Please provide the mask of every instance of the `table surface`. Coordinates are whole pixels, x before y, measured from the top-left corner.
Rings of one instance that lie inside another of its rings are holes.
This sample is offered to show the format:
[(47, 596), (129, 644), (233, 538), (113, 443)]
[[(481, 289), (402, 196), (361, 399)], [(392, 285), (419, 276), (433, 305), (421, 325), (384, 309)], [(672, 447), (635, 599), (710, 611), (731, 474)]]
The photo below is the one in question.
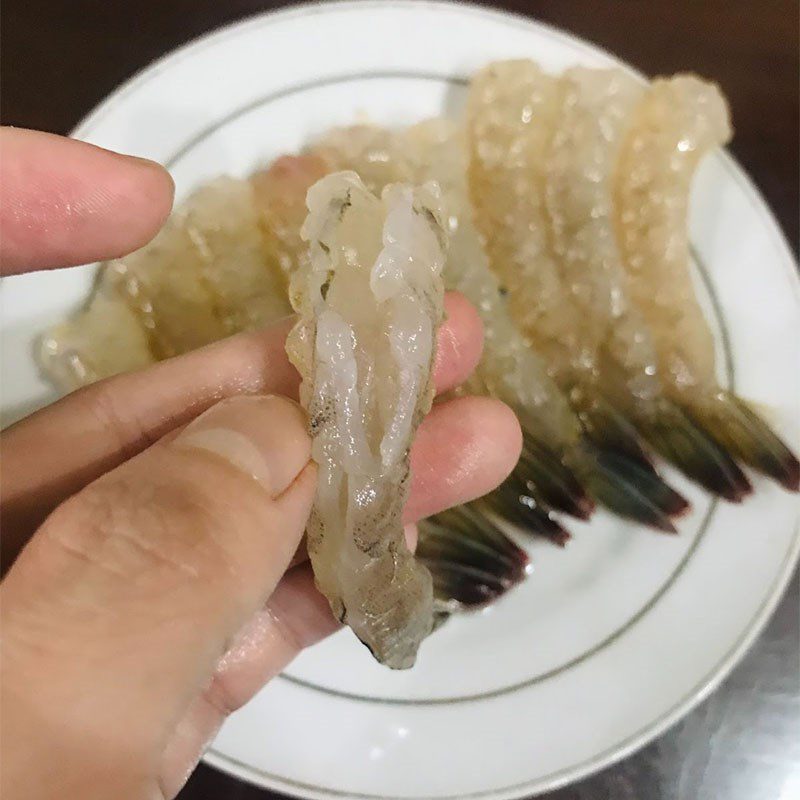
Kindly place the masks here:
[[(800, 69), (798, 3), (789, 0), (607, 0), (539, 0), (535, 2), (505, 2), (498, 4), (566, 29), (608, 49), (648, 74), (692, 70), (718, 80), (730, 100), (737, 132), (731, 149), (765, 195), (795, 251), (800, 237), (798, 198), (798, 73)], [(800, 796), (800, 581), (796, 574), (786, 596), (756, 645), (716, 693), (671, 730), (638, 753), (584, 781), (546, 796), (547, 800), (781, 800)], [(223, 24), (281, 4), (267, 0), (139, 0), (129, 3), (83, 0), (32, 3), (28, 0), (4, 0), (0, 73), (0, 113), (3, 123), (64, 133), (120, 82), (164, 52)], [(180, 800), (267, 800), (278, 796), (243, 784), (201, 765), (180, 795)]]

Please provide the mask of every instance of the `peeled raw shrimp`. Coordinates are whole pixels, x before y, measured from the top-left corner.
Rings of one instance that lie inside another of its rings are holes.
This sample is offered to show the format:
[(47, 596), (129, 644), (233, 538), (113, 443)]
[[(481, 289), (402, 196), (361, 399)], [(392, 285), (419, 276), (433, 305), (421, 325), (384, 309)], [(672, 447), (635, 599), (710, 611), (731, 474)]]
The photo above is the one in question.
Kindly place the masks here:
[(293, 274), (289, 295), (300, 319), (287, 340), (287, 352), (302, 376), (301, 401), (308, 412), (313, 439), (312, 454), (319, 467), (317, 496), (307, 530), (309, 552), (318, 587), (326, 595), (337, 618), (348, 624), (379, 661), (397, 669), (413, 666), (419, 645), (433, 627), (433, 592), (430, 572), (407, 550), (400, 516), (408, 491), (410, 445), (414, 432), (433, 399), (432, 369), (437, 329), (443, 317), (443, 288), (441, 273), (444, 266), (446, 239), (436, 187), (388, 186), (379, 200), (365, 188), (355, 173), (334, 173), (316, 183), (308, 193), (309, 214), (302, 232), (310, 247), (310, 259)]
[(729, 140), (732, 132), (727, 104), (716, 86), (693, 76), (685, 75), (667, 79), (656, 79), (631, 120), (630, 133), (621, 152), (616, 189), (618, 232), (631, 296), (647, 316), (652, 335), (656, 342), (665, 379), (678, 388), (716, 382), (714, 339), (696, 299), (689, 268), (689, 245), (687, 219), (691, 179), (702, 156)]
[[(618, 232), (632, 298), (646, 316), (657, 352), (662, 377), (672, 401), (727, 453), (794, 490), (800, 485), (800, 466), (797, 459), (760, 418), (741, 400), (717, 385), (713, 337), (695, 295), (691, 277), (687, 217), (691, 179), (700, 160), (710, 150), (726, 143), (732, 134), (727, 104), (717, 86), (690, 75), (656, 80), (637, 109), (620, 160), (616, 190)], [(685, 449), (686, 445), (679, 441), (676, 446)], [(669, 446), (669, 430), (664, 433)]]
[(557, 79), (545, 73), (532, 61), (519, 60), (493, 63), (476, 74), (471, 81), (467, 109), (469, 157), (468, 177), (475, 222), (483, 237), (490, 264), (507, 293), (508, 305), (514, 319), (545, 360), (554, 376), (565, 376), (578, 349), (581, 316), (576, 310), (562, 303), (563, 289), (558, 265), (549, 250), (544, 198), (542, 190), (543, 169), (560, 103), (560, 89)]
[[(713, 491), (736, 500), (747, 482), (741, 472), (727, 455), (666, 398), (651, 326), (636, 303), (632, 302), (630, 282), (618, 248), (615, 227), (614, 182), (623, 143), (630, 127), (633, 111), (647, 90), (643, 84), (620, 70), (596, 70), (575, 67), (562, 75), (562, 107), (557, 119), (545, 165), (545, 192), (553, 249), (559, 263), (567, 301), (580, 310), (583, 321), (579, 345), (583, 370), (576, 371), (571, 395), (591, 436), (610, 445), (616, 429), (609, 425), (609, 407), (624, 412), (660, 452)], [(673, 431), (672, 439), (691, 443), (690, 447), (676, 448), (663, 433)]]
[(542, 425), (541, 437), (560, 449), (575, 443), (580, 436), (580, 427), (560, 391), (547, 376), (544, 364), (525, 342), (507, 310), (507, 299), (490, 267), (474, 221), (466, 184), (466, 144), (462, 131), (454, 122), (443, 119), (433, 119), (414, 126), (400, 134), (414, 180), (434, 180), (439, 184), (447, 212), (451, 240), (445, 274), (446, 288), (463, 292), (478, 309), (484, 324), (484, 353), (474, 378), (491, 394), (535, 414)]
[[(456, 610), (468, 609), (495, 600), (524, 578), (527, 558), (524, 552), (482, 514), (463, 506), (435, 516), (418, 525), (417, 555), (428, 568), (433, 578), (435, 611), (439, 619)], [(371, 132), (359, 125), (350, 136), (334, 130), (326, 137), (320, 151), (325, 153), (327, 160), (316, 154), (283, 156), (252, 177), (262, 220), (267, 249), (274, 252), (286, 273), (290, 275), (307, 259), (307, 247), (300, 238), (300, 222), (306, 215), (305, 197), (307, 191), (316, 180), (330, 172), (332, 165), (347, 166), (354, 160), (364, 174), (371, 175), (373, 191), (379, 192), (387, 182), (409, 177), (409, 171), (393, 171), (398, 162), (396, 157), (384, 157), (380, 144), (395, 146), (394, 133), (390, 141), (388, 132)], [(364, 167), (364, 159), (370, 157), (382, 166), (374, 168)]]
[(288, 279), (307, 255), (307, 246), (302, 240), (300, 230), (307, 214), (305, 199), (308, 188), (331, 171), (327, 163), (320, 158), (311, 155), (287, 156), (278, 157), (267, 169), (259, 170), (249, 178), (253, 188), (266, 259), (271, 262), (276, 262)]
[[(483, 234), (490, 265), (509, 293), (508, 309), (536, 350), (545, 355), (552, 374), (583, 419), (588, 436), (583, 437), (581, 449), (569, 455), (591, 494), (616, 512), (667, 530), (675, 530), (668, 518), (685, 510), (686, 503), (658, 477), (644, 454), (633, 428), (597, 390), (599, 347), (612, 335), (619, 313), (618, 290), (601, 254), (591, 265), (593, 271), (586, 273), (588, 247), (583, 243), (570, 251), (570, 264), (566, 267), (559, 256), (582, 223), (585, 205), (596, 205), (602, 191), (585, 178), (580, 196), (565, 205), (566, 171), (571, 170), (575, 141), (589, 147), (596, 133), (585, 126), (571, 141), (559, 143), (552, 177), (547, 170), (555, 131), (565, 108), (572, 109), (573, 101), (567, 102), (566, 87), (527, 60), (493, 64), (475, 76), (468, 101), (469, 189), (475, 211), (475, 222)], [(546, 186), (550, 177), (550, 200), (558, 205), (559, 230), (555, 246), (551, 240), (551, 227)], [(598, 235), (597, 230), (587, 229), (581, 238)]]
[(283, 275), (266, 251), (258, 223), (253, 189), (248, 182), (222, 177), (191, 194), (151, 243), (128, 256), (101, 266), (97, 289), (86, 310), (45, 335), (39, 353), (43, 369), (63, 388), (69, 388), (187, 351), (244, 329), (256, 327), (290, 312)]
[[(481, 361), (466, 386), (467, 391), (497, 397), (515, 408), (522, 422), (525, 441), (520, 466), (508, 482), (515, 487), (512, 492), (507, 486), (502, 494), (533, 495), (544, 508), (554, 508), (582, 518), (589, 517), (593, 505), (568, 464), (567, 454), (579, 445), (582, 434), (581, 426), (561, 392), (549, 376), (544, 364), (528, 345), (512, 320), (496, 278), (489, 268), (485, 252), (473, 222), (466, 182), (466, 144), (462, 130), (453, 121), (434, 119), (416, 125), (398, 135), (410, 171), (416, 181), (435, 180), (441, 188), (448, 218), (450, 245), (444, 276), (446, 288), (463, 293), (478, 309), (484, 325), (484, 349)], [(540, 532), (553, 532), (557, 526), (533, 507), (522, 517), (543, 528)], [(510, 500), (509, 507), (518, 505)]]
[(627, 277), (619, 256), (614, 227), (612, 184), (621, 142), (626, 132), (632, 110), (645, 91), (642, 83), (620, 70), (599, 70), (577, 67), (566, 71), (561, 78), (560, 110), (554, 123), (552, 139), (543, 161), (543, 181), (548, 219), (561, 282), (572, 306), (578, 309), (583, 323), (578, 329), (581, 338), (578, 344), (582, 367), (576, 380), (598, 382), (603, 356), (619, 363), (629, 393), (648, 400), (658, 393), (654, 352), (649, 335), (636, 335), (644, 326), (637, 309), (632, 308), (627, 296)]

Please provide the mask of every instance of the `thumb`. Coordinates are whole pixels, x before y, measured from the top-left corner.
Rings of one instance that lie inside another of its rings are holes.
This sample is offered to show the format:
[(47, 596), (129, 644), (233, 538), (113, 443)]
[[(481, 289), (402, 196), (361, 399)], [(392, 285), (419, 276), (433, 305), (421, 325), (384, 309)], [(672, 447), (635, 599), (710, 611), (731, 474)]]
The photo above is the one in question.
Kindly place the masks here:
[[(237, 632), (263, 604), (287, 568), (302, 536), (316, 487), (304, 414), (296, 404), (279, 397), (238, 397), (216, 405), (187, 426), (101, 478), (63, 504), (44, 523), (2, 583), (2, 624), (4, 639), (4, 714), (13, 714), (17, 741), (44, 741), (49, 730), (51, 742), (91, 744), (149, 774), (149, 758), (157, 770), (167, 737), (194, 697), (208, 684), (217, 662)], [(71, 758), (49, 759), (61, 768)], [(36, 734), (20, 732), (35, 725)], [(103, 762), (96, 751), (92, 763)]]

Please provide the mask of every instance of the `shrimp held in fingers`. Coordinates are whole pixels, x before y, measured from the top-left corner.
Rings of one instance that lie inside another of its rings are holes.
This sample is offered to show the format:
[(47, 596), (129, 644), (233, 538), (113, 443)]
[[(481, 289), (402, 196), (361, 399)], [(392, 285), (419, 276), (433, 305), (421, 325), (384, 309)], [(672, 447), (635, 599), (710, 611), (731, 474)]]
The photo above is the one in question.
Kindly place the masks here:
[(287, 353), (302, 376), (301, 401), (309, 414), (313, 457), (319, 468), (318, 492), (307, 530), (308, 549), (317, 585), (329, 601), (336, 617), (349, 626), (380, 662), (397, 669), (413, 666), (420, 643), (433, 629), (433, 587), (430, 573), (409, 551), (404, 538), (401, 515), (408, 491), (410, 445), (414, 432), (433, 401), (432, 370), (436, 332), (443, 318), (443, 270), (446, 241), (436, 189), (392, 185), (384, 189), (380, 201), (366, 189), (355, 173), (333, 173), (315, 184), (308, 194), (309, 215), (302, 231), (310, 246), (310, 259), (293, 276), (289, 294), (300, 319), (287, 340)]

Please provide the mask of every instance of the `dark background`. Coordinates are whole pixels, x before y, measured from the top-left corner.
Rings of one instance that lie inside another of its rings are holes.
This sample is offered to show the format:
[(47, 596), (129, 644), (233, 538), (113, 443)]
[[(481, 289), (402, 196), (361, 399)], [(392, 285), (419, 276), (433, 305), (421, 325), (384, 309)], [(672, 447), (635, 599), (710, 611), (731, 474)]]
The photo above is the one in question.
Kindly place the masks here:
[[(799, 3), (786, 0), (542, 0), (535, 2), (504, 2), (496, 4), (566, 29), (608, 49), (649, 75), (692, 70), (719, 82), (731, 102), (736, 133), (731, 149), (765, 195), (796, 252), (800, 243), (800, 221), (798, 205), (800, 18)], [(754, 649), (714, 695), (664, 736), (635, 755), (588, 780), (546, 796), (548, 800), (787, 800), (800, 794), (800, 728), (798, 577)], [(0, 113), (3, 123), (65, 133), (111, 90), (153, 59), (199, 35), (247, 15), (284, 4), (262, 0), (3, 0), (0, 57)], [(180, 796), (180, 800), (266, 800), (277, 796), (245, 785), (201, 765)]]

